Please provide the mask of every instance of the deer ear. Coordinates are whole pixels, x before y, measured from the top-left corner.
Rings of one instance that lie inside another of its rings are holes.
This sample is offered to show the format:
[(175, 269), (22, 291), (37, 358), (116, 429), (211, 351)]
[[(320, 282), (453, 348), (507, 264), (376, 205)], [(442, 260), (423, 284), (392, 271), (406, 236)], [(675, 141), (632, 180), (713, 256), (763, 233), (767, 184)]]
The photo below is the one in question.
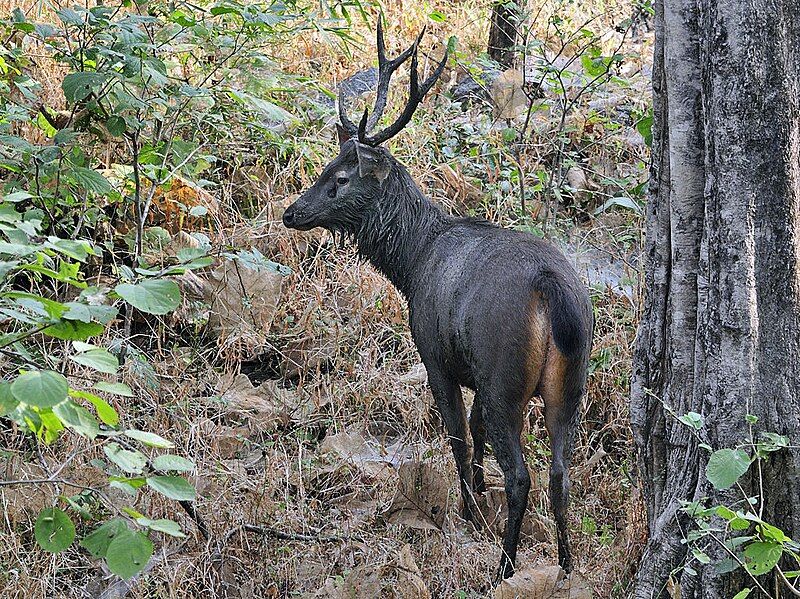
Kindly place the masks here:
[(359, 173), (362, 178), (366, 176), (373, 176), (382, 184), (387, 177), (389, 173), (390, 166), (389, 161), (384, 152), (379, 149), (356, 142), (356, 150), (358, 159)]
[(340, 147), (344, 145), (351, 138), (350, 135), (342, 125), (338, 123), (336, 123), (337, 136)]

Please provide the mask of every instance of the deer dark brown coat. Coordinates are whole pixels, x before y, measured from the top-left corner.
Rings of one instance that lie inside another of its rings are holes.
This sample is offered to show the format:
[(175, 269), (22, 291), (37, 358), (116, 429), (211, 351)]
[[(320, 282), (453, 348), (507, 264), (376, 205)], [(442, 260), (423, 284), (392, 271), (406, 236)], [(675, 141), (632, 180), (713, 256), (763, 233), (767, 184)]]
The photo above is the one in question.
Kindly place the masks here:
[[(366, 111), (357, 129), (348, 119), (340, 97), (341, 141), (340, 155), (326, 167), (316, 183), (286, 210), (282, 220), (287, 227), (306, 230), (317, 226), (354, 238), (359, 254), (389, 278), (408, 300), (411, 332), (428, 374), (429, 384), (448, 433), (458, 470), (465, 517), (480, 524), (474, 494), (485, 491), (483, 460), (487, 441), (504, 473), (508, 507), (508, 520), (498, 576), (513, 575), (521, 523), (527, 506), (530, 481), (520, 439), (527, 404), (534, 395), (543, 397), (545, 408), (545, 423), (551, 442), (550, 497), (557, 528), (559, 563), (568, 572), (572, 564), (567, 533), (568, 467), (581, 399), (584, 393), (593, 325), (593, 311), (585, 288), (565, 256), (551, 244), (523, 232), (504, 229), (483, 221), (448, 216), (421, 193), (404, 166), (378, 145), (402, 129), (445, 66), (446, 54), (429, 79), (420, 84), (417, 77), (417, 42), (396, 59), (388, 60), (385, 55), (381, 23), (378, 27), (379, 72), (378, 99), (371, 119)], [(395, 123), (371, 137), (366, 134), (381, 117), (392, 72), (411, 55), (410, 101)], [(475, 399), (468, 419), (460, 388), (474, 389)]]

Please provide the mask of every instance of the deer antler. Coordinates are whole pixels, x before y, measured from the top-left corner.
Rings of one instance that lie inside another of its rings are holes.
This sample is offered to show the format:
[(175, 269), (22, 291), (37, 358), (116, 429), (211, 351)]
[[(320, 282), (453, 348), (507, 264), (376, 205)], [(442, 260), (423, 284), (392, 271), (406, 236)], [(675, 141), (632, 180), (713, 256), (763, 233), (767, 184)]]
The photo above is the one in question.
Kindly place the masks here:
[[(431, 76), (420, 85), (418, 78), (418, 46), (425, 32), (424, 27), (413, 44), (396, 58), (392, 60), (387, 60), (381, 19), (379, 17), (377, 31), (377, 45), (379, 64), (379, 79), (377, 87), (377, 95), (373, 112), (370, 117), (368, 109), (365, 110), (357, 128), (347, 116), (343, 88), (339, 93), (339, 116), (342, 125), (349, 135), (354, 136), (357, 132), (359, 142), (367, 145), (376, 146), (397, 134), (410, 120), (417, 107), (443, 71), (448, 57), (447, 50)], [(372, 136), (366, 135), (377, 123), (385, 110), (390, 80), (394, 72), (410, 56), (412, 57), (410, 81), (409, 101), (400, 116), (392, 125)]]

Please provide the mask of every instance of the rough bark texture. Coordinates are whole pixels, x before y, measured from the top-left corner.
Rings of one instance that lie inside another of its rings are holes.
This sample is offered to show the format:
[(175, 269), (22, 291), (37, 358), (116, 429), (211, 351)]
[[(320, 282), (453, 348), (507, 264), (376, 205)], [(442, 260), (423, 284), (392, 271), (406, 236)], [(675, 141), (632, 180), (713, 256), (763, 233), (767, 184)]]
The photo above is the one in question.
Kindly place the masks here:
[[(800, 8), (794, 0), (657, 0), (654, 69), (654, 128), (650, 202), (647, 214), (646, 299), (635, 352), (632, 391), (632, 421), (639, 457), (639, 474), (647, 508), (650, 537), (638, 573), (636, 598), (666, 597), (670, 573), (683, 563), (687, 548), (681, 541), (690, 523), (677, 510), (680, 500), (728, 501), (738, 496), (715, 491), (704, 478), (707, 455), (684, 426), (668, 415), (665, 406), (678, 415), (692, 410), (705, 416), (704, 441), (716, 449), (738, 445), (748, 437), (745, 413), (759, 416), (758, 429), (786, 434), (795, 446), (800, 444), (800, 130)], [(764, 469), (765, 518), (796, 538), (800, 537), (800, 450), (776, 453)], [(682, 598), (729, 598), (744, 586), (740, 574), (719, 576), (708, 566), (695, 577), (674, 573)], [(744, 485), (755, 493), (758, 481), (748, 480)], [(710, 547), (711, 558), (722, 558), (721, 550)]]
[(504, 2), (493, 3), (489, 35), (488, 48), (488, 55), (505, 68), (509, 68), (513, 65), (514, 55), (513, 49), (516, 42), (517, 31), (514, 16), (514, 11)]

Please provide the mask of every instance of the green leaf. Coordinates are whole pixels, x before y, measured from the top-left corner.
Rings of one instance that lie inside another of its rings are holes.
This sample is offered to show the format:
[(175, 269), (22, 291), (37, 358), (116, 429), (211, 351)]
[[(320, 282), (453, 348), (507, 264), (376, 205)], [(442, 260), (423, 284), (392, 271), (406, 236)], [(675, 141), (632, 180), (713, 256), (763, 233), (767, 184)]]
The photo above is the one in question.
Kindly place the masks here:
[(62, 422), (82, 435), (92, 440), (96, 438), (100, 431), (98, 423), (89, 411), (71, 401), (64, 401), (53, 407), (53, 413), (60, 418)]
[(7, 381), (0, 381), (0, 416), (5, 416), (14, 410), (17, 406), (19, 402), (13, 395), (11, 391), (11, 384)]
[(180, 526), (177, 522), (167, 519), (152, 520), (145, 517), (136, 518), (137, 523), (152, 530), (162, 532), (174, 537), (184, 538), (187, 536), (182, 533)]
[(180, 290), (175, 282), (168, 280), (149, 279), (136, 284), (130, 284), (126, 283), (117, 285), (115, 291), (119, 296), (142, 312), (159, 315), (167, 314), (177, 308), (181, 302)]
[(68, 176), (76, 184), (84, 190), (95, 193), (99, 195), (107, 195), (115, 189), (103, 175), (93, 169), (82, 167), (72, 166), (68, 172)]
[(90, 402), (94, 406), (98, 416), (104, 423), (112, 427), (117, 425), (119, 421), (119, 416), (115, 409), (104, 400), (96, 395), (85, 391), (70, 390), (70, 396), (82, 399)]
[(52, 407), (64, 400), (67, 396), (69, 388), (68, 382), (64, 376), (56, 372), (48, 370), (40, 370), (26, 372), (17, 378), (11, 385), (11, 392), (16, 399), (23, 403), (41, 408), (47, 408)]
[(748, 545), (744, 551), (744, 555), (747, 569), (749, 573), (755, 576), (760, 576), (772, 570), (781, 558), (783, 550), (782, 545), (772, 542), (755, 542)]
[(153, 553), (153, 545), (146, 535), (140, 532), (133, 532), (126, 528), (118, 533), (116, 537), (108, 545), (105, 557), (107, 565), (111, 571), (126, 580), (143, 570)]
[(124, 449), (119, 444), (111, 442), (104, 447), (104, 452), (109, 459), (123, 471), (132, 474), (141, 474), (146, 463), (146, 457), (140, 452), (136, 450), (132, 451)]
[(103, 381), (98, 381), (93, 386), (95, 389), (116, 395), (127, 397), (134, 397), (133, 392), (129, 386), (123, 383), (119, 383)]
[(146, 484), (146, 481), (144, 477), (136, 478), (113, 477), (109, 477), (109, 486), (122, 491), (134, 498), (137, 496), (137, 490)]
[(688, 412), (688, 413), (678, 418), (680, 422), (696, 430), (702, 429), (704, 422), (703, 416), (695, 412)]
[(745, 588), (738, 592), (733, 598), (734, 599), (744, 599), (749, 596), (752, 590), (751, 588)]
[(126, 523), (122, 518), (115, 518), (104, 523), (80, 541), (80, 545), (89, 551), (92, 556), (96, 558), (102, 558), (106, 556), (107, 550), (111, 542), (124, 530), (128, 530)]
[(761, 535), (765, 538), (778, 543), (783, 543), (791, 541), (791, 538), (786, 535), (784, 531), (779, 528), (762, 521), (757, 527)]
[(88, 323), (77, 320), (63, 320), (44, 329), (43, 333), (55, 338), (63, 340), (85, 340), (91, 337), (99, 335), (103, 333), (106, 328), (101, 324), (92, 322)]
[(195, 470), (195, 465), (193, 461), (180, 456), (169, 454), (157, 456), (153, 461), (154, 468), (163, 471), (170, 471), (189, 472)]
[(106, 350), (97, 348), (69, 357), (72, 361), (97, 371), (109, 374), (116, 374), (119, 368), (119, 362), (118, 358)]
[(113, 115), (105, 122), (106, 128), (111, 135), (115, 137), (120, 137), (125, 133), (126, 129), (126, 124), (125, 119), (117, 115)]
[(195, 488), (189, 482), (182, 478), (174, 476), (154, 476), (147, 478), (147, 485), (170, 499), (194, 501), (196, 494)]
[(134, 429), (130, 429), (123, 432), (125, 435), (146, 445), (153, 447), (167, 449), (175, 447), (173, 443), (153, 433), (147, 432)]
[(101, 86), (108, 77), (104, 74), (93, 72), (77, 72), (66, 75), (62, 83), (62, 88), (66, 98), (69, 103), (74, 103), (84, 99)]
[[(86, 241), (79, 241), (67, 239), (62, 239), (55, 237), (49, 237), (47, 247), (78, 261), (83, 262), (90, 255), (96, 255), (95, 251), (90, 243)], [(90, 171), (98, 175), (95, 171)], [(88, 171), (91, 169), (83, 169)]]
[(740, 477), (746, 473), (750, 464), (750, 458), (744, 451), (726, 448), (718, 450), (711, 454), (706, 470), (706, 476), (709, 481), (716, 488), (720, 490), (727, 489), (736, 483)]
[(57, 508), (46, 508), (41, 512), (36, 521), (34, 529), (35, 538), (39, 546), (46, 551), (53, 553), (61, 552), (70, 546), (75, 537), (75, 526), (65, 512)]

